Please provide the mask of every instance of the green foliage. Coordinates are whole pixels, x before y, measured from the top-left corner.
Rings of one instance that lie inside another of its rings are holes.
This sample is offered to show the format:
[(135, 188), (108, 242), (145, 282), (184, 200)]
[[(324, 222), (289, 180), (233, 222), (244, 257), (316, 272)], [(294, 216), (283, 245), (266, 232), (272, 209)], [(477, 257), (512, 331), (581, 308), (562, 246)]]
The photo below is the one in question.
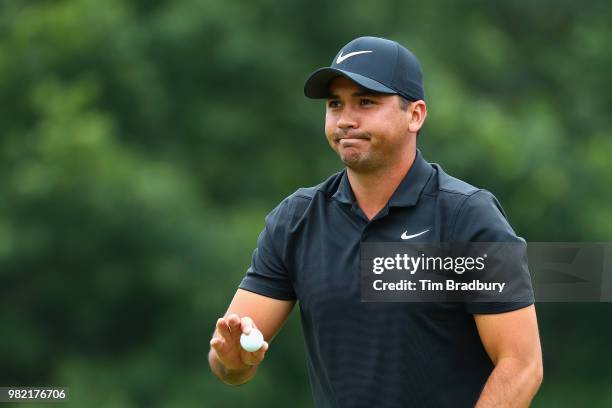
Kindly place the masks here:
[[(413, 3), (394, 1), (341, 3), (320, 1), (138, 1), (115, 0), (5, 1), (0, 6), (0, 253), (0, 385), (53, 385), (70, 387), (74, 406), (312, 406), (297, 310), (274, 343), (254, 382), (234, 389), (220, 383), (208, 371), (206, 356), (214, 322), (225, 310), (249, 262), (265, 214), (281, 199), (301, 186), (316, 184), (341, 167), (323, 138), (323, 105), (303, 98), (302, 83), (311, 70), (327, 64), (340, 46), (359, 35), (381, 35), (401, 41), (419, 56), (424, 66), (429, 116), (418, 141), (426, 159), (442, 164), (447, 171), (498, 195), (518, 233), (531, 240), (604, 241), (611, 239), (612, 118), (610, 28), (612, 7), (609, 3), (448, 1)], [(609, 304), (538, 306), (545, 360), (545, 382), (534, 406), (610, 406), (610, 357), (603, 353), (612, 336), (604, 320)]]

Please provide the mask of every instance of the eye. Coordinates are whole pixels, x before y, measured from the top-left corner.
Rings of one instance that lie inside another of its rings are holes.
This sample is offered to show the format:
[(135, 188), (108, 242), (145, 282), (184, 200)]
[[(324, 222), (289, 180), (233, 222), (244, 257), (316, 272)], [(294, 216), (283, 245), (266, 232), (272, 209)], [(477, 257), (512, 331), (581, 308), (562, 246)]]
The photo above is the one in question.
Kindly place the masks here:
[(360, 101), (360, 105), (364, 106), (371, 105), (375, 104), (375, 100), (374, 102), (372, 99), (366, 98), (361, 98)]
[(327, 104), (328, 108), (337, 108), (341, 105), (339, 100), (328, 100)]

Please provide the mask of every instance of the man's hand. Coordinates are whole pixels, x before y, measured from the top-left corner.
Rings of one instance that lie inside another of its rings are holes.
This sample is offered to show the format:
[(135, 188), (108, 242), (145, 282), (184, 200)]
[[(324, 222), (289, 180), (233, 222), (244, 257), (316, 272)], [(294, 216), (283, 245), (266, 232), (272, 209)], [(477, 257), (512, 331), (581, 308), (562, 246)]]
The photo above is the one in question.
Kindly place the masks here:
[[(231, 385), (240, 385), (250, 380), (255, 375), (257, 368), (262, 361), (269, 346), (268, 342), (272, 340), (288, 317), (296, 301), (287, 301), (270, 298), (249, 291), (238, 289), (224, 317), (217, 320), (215, 329), (210, 342), (209, 361), (210, 367), (214, 375), (224, 382)], [(249, 352), (243, 349), (240, 344), (240, 337), (242, 333), (248, 334), (252, 327), (258, 329), (266, 340), (257, 352)]]
[(251, 318), (247, 317), (240, 318), (237, 314), (231, 314), (226, 317), (218, 319), (216, 325), (216, 331), (211, 340), (210, 344), (220, 362), (228, 372), (235, 371), (246, 371), (257, 365), (262, 361), (269, 346), (265, 340), (263, 346), (258, 350), (254, 352), (249, 352), (243, 349), (240, 344), (240, 337), (242, 333), (248, 334), (252, 328), (257, 328)]

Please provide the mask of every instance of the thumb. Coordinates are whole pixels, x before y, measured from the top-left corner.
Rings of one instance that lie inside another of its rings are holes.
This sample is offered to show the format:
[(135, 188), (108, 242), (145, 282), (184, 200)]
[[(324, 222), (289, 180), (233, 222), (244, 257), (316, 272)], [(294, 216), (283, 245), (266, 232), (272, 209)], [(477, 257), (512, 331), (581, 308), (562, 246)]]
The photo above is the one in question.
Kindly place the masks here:
[(256, 365), (260, 363), (264, 358), (266, 353), (269, 348), (269, 343), (264, 340), (262, 347), (258, 350), (254, 352), (249, 352), (245, 350), (241, 353), (243, 362), (248, 365)]

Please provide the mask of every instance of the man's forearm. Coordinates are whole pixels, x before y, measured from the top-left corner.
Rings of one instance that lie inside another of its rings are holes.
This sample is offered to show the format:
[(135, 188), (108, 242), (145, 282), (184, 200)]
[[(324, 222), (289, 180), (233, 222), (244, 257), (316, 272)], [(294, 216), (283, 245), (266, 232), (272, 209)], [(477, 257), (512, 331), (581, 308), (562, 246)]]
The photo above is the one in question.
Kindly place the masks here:
[(214, 350), (210, 350), (208, 357), (209, 364), (212, 372), (223, 382), (230, 385), (238, 386), (247, 382), (254, 377), (258, 366), (252, 366), (244, 370), (227, 370), (218, 359)]
[(527, 407), (530, 403), (540, 386), (543, 376), (541, 364), (529, 364), (514, 358), (502, 358), (498, 362), (488, 379), (477, 403), (475, 408), (500, 407)]

